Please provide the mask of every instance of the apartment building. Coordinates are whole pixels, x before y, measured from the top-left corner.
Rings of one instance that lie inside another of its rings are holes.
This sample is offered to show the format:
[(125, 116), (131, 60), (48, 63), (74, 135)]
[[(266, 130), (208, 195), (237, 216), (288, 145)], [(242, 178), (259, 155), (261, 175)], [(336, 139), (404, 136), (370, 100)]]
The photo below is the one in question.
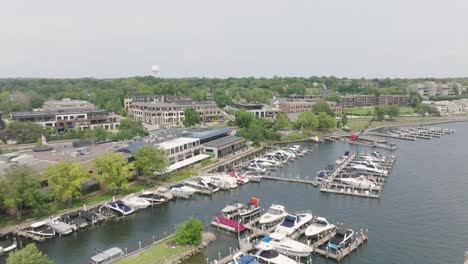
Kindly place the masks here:
[(293, 113), (299, 113), (308, 111), (312, 111), (313, 106), (316, 102), (300, 101), (287, 101), (283, 102), (279, 102), (279, 108), (283, 110), (288, 114)]
[(410, 106), (413, 98), (409, 95), (382, 95), (378, 96), (372, 95), (342, 95), (337, 105), (343, 108), (368, 107), (371, 107), (377, 105), (381, 105), (396, 104), (402, 106)]
[(257, 117), (260, 118), (264, 118), (275, 119), (277, 114), (281, 112), (285, 112), (281, 109), (275, 108), (265, 104), (260, 103), (240, 102), (231, 102), (231, 107), (236, 110), (238, 110), (242, 109), (252, 113)]
[(42, 110), (47, 111), (57, 111), (61, 110), (78, 109), (91, 109), (95, 108), (95, 105), (87, 101), (83, 100), (73, 100), (69, 98), (64, 98), (61, 100), (53, 100), (44, 102), (43, 107), (42, 105)]
[(408, 91), (411, 91), (419, 93), (423, 98), (427, 99), (428, 97), (437, 96), (450, 96), (455, 95), (455, 90), (453, 84), (451, 83), (446, 84), (442, 83), (438, 83), (431, 81), (425, 81), (427, 82), (423, 82), (409, 85), (407, 88)]

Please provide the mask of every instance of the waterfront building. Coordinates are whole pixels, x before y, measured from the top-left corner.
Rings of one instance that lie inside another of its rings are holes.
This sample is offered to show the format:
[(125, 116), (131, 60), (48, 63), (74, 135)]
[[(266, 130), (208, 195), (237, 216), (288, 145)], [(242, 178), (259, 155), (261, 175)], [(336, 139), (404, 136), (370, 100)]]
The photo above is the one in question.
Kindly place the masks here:
[(156, 145), (167, 151), (168, 156), (170, 165), (166, 172), (170, 172), (187, 166), (207, 158), (210, 156), (202, 153), (202, 147), (200, 143), (200, 139), (196, 138), (190, 138), (182, 137), (179, 138), (163, 142)]
[(61, 100), (52, 100), (44, 102), (42, 109), (44, 111), (54, 111), (67, 110), (74, 109), (72, 110), (81, 109), (92, 109), (96, 108), (95, 105), (87, 101), (83, 100), (73, 100), (69, 98), (64, 98)]
[(233, 153), (242, 149), (246, 146), (246, 142), (245, 138), (234, 136), (227, 136), (204, 144), (203, 148), (205, 153), (213, 153), (215, 157), (220, 158)]
[(443, 84), (445, 83), (439, 83), (431, 81), (425, 81), (427, 82), (423, 82), (409, 85), (406, 89), (410, 92), (416, 92), (426, 100), (430, 97), (437, 96), (450, 96), (455, 95), (455, 88), (453, 84), (451, 83)]
[(396, 104), (400, 106), (410, 106), (412, 102), (412, 97), (409, 95), (382, 95), (378, 96), (374, 95), (342, 95), (336, 105), (344, 108), (367, 107), (372, 107), (378, 105), (385, 105)]
[(242, 109), (252, 113), (258, 118), (260, 118), (275, 119), (277, 114), (285, 111), (265, 104), (259, 103), (243, 102), (237, 101), (239, 102), (232, 102), (230, 106), (235, 110), (239, 110)]

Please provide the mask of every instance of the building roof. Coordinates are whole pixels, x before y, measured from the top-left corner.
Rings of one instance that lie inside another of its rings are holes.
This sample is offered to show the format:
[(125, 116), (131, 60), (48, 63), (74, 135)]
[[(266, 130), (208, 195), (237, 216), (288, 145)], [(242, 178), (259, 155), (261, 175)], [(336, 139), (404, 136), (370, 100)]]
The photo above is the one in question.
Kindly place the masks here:
[(202, 131), (197, 132), (193, 132), (183, 136), (186, 136), (184, 137), (197, 138), (201, 140), (207, 139), (224, 134), (229, 133), (233, 130), (232, 129), (227, 127), (222, 127), (224, 128), (220, 128)]
[(20, 117), (39, 116), (60, 115), (63, 114), (87, 114), (98, 113), (96, 114), (103, 113), (108, 113), (108, 111), (94, 108), (86, 108), (88, 109), (82, 108), (84, 109), (66, 109), (50, 111), (42, 111), (22, 112), (15, 112), (11, 113), (12, 118), (16, 117)]
[(168, 141), (167, 141), (157, 144), (158, 145), (164, 149), (171, 149), (182, 145), (199, 141), (199, 139), (197, 138), (190, 138), (182, 137), (180, 138), (175, 139)]
[(204, 154), (200, 154), (183, 160), (170, 165), (164, 173), (166, 173), (174, 171), (200, 161), (210, 157), (209, 155)]
[(124, 147), (119, 149), (118, 152), (127, 153), (131, 153), (135, 151), (144, 146), (152, 146), (152, 144), (145, 142), (136, 142)]
[(205, 147), (209, 147), (218, 148), (234, 143), (238, 141), (245, 140), (244, 138), (235, 136), (227, 136), (204, 144)]

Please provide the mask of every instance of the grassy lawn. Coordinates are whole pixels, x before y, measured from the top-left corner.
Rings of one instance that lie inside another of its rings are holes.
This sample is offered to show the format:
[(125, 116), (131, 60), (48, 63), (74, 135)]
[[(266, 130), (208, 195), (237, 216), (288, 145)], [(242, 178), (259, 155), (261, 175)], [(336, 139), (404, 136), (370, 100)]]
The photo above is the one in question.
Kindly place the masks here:
[(175, 246), (177, 247), (168, 246), (167, 243), (171, 243), (172, 246), (173, 238), (168, 240), (160, 243), (154, 246), (137, 255), (126, 258), (115, 262), (117, 264), (131, 264), (135, 263), (142, 264), (146, 264), (165, 263), (165, 259), (171, 258), (179, 255), (191, 249), (191, 246)]
[[(373, 107), (369, 108), (345, 108), (343, 109), (343, 113), (348, 115), (367, 116), (372, 116), (373, 114)], [(400, 115), (414, 114), (414, 110), (412, 107), (406, 106), (401, 106), (399, 107), (400, 113)]]
[(191, 177), (198, 174), (197, 170), (192, 168), (188, 168), (178, 171), (177, 171), (165, 177), (164, 181), (169, 182), (177, 182), (182, 181)]

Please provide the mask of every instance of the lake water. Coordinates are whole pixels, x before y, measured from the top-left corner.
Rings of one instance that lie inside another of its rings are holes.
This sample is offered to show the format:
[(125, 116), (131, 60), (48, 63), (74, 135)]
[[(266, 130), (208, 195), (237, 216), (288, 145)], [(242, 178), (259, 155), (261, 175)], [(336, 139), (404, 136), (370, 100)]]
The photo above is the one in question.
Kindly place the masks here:
[[(198, 196), (194, 199), (185, 201), (181, 200), (175, 201), (162, 206), (141, 211), (121, 221), (104, 224), (103, 226), (81, 231), (69, 237), (59, 237), (38, 245), (42, 250), (57, 263), (77, 264), (86, 263), (95, 252), (96, 248), (105, 249), (115, 246), (132, 250), (138, 247), (138, 241), (148, 242), (152, 240), (152, 235), (159, 237), (165, 232), (172, 232), (176, 224), (191, 216), (197, 217), (205, 223), (210, 221), (211, 217), (228, 203), (236, 200), (247, 202), (250, 197), (258, 197), (262, 206), (267, 207), (272, 203), (279, 203), (285, 205), (288, 211), (311, 209), (314, 215), (324, 216), (334, 223), (341, 222), (347, 227), (357, 230), (362, 229), (369, 229), (369, 241), (352, 254), (344, 259), (342, 263), (376, 264), (413, 263), (462, 263), (464, 251), (468, 246), (468, 143), (465, 138), (468, 133), (468, 123), (455, 123), (438, 126), (455, 128), (457, 133), (430, 140), (398, 141), (397, 160), (385, 186), (381, 199), (371, 199), (333, 194), (320, 193), (318, 188), (300, 183), (282, 183), (270, 181), (248, 184), (228, 192), (219, 192), (210, 197)], [(314, 145), (314, 152), (309, 154), (277, 172), (285, 177), (312, 177), (319, 170), (334, 162), (345, 150), (366, 151), (365, 147), (336, 142)], [(206, 258), (215, 259), (220, 251), (225, 255), (230, 247), (236, 248), (236, 235), (215, 231), (218, 239), (203, 253), (191, 259), (185, 263), (206, 263)], [(327, 263), (324, 258), (315, 255), (312, 263)]]

